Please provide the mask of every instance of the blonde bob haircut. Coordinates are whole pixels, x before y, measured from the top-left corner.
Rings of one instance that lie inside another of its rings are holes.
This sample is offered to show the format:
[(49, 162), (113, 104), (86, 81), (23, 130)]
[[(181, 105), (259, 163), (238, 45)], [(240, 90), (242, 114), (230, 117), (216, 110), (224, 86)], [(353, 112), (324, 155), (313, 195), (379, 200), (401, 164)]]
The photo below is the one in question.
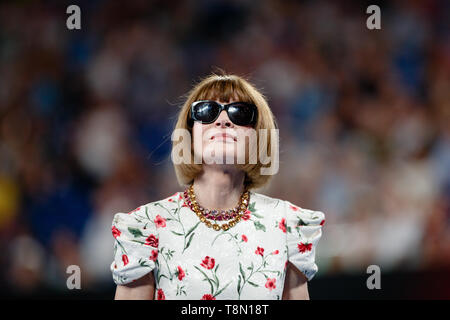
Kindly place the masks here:
[[(266, 156), (272, 160), (267, 164), (262, 164), (258, 156), (256, 163), (235, 164), (245, 172), (244, 187), (249, 190), (261, 187), (267, 184), (273, 175), (260, 175), (261, 167), (269, 167), (273, 161), (273, 157), (271, 144), (273, 132), (272, 129), (279, 129), (276, 120), (264, 96), (247, 80), (240, 76), (222, 73), (220, 74), (213, 73), (204, 78), (197, 84), (186, 94), (184, 102), (180, 109), (174, 131), (177, 129), (184, 129), (189, 131), (191, 139), (191, 153), (190, 157), (191, 161), (188, 163), (173, 164), (178, 182), (182, 186), (186, 186), (192, 183), (196, 177), (202, 170), (202, 164), (198, 164), (194, 163), (194, 154), (192, 136), (192, 129), (188, 124), (188, 119), (190, 115), (190, 107), (193, 102), (200, 100), (215, 100), (225, 102), (229, 102), (233, 97), (236, 101), (247, 102), (255, 104), (258, 110), (258, 116), (254, 128), (258, 134), (259, 129), (267, 129), (267, 144)], [(172, 152), (179, 143), (185, 143), (183, 139), (175, 141), (172, 140)], [(259, 150), (259, 138), (257, 138), (257, 143), (256, 150)]]

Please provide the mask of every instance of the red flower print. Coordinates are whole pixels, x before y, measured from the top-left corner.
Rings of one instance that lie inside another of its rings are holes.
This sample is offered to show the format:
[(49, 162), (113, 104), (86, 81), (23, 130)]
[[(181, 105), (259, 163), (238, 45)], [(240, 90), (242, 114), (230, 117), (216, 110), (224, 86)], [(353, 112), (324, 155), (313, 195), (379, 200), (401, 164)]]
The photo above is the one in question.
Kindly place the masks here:
[(291, 205), (290, 204), (290, 208), (294, 211), (298, 211), (299, 209), (299, 207)]
[(279, 250), (276, 250), (271, 253), (274, 255), (275, 255), (279, 253)]
[(251, 218), (251, 211), (247, 209), (242, 217), (243, 220), (247, 220)]
[(179, 265), (177, 268), (178, 274), (178, 278), (180, 281), (185, 277), (185, 273), (181, 267)]
[(146, 239), (145, 244), (145, 245), (149, 245), (153, 247), (157, 248), (159, 243), (159, 239), (155, 237), (156, 236), (152, 234)]
[(260, 255), (263, 256), (264, 252), (264, 248), (262, 248), (258, 246), (256, 251), (255, 252), (255, 253)]
[(323, 226), (325, 222), (325, 220), (322, 220), (320, 224), (320, 226)]
[(157, 228), (160, 227), (166, 227), (166, 219), (163, 218), (159, 215), (157, 215), (154, 221), (155, 223)]
[(210, 294), (206, 294), (200, 299), (203, 300), (216, 300), (216, 298)]
[(140, 210), (142, 208), (140, 207), (139, 207), (135, 209), (127, 213), (127, 214), (131, 214), (132, 213)]
[(279, 227), (285, 234), (286, 232), (286, 219), (284, 218), (282, 218), (281, 222), (279, 223)]
[(247, 242), (248, 240), (248, 238), (244, 235), (242, 235), (242, 241)]
[(276, 284), (276, 279), (274, 278), (267, 278), (267, 283), (266, 281), (265, 287), (269, 289), (270, 291), (275, 288), (276, 288), (275, 282)]
[(122, 260), (124, 264), (124, 266), (128, 264), (129, 263), (129, 259), (128, 259), (127, 255), (122, 255)]
[(156, 262), (158, 255), (158, 251), (156, 250), (152, 250), (151, 255), (149, 259)]
[(206, 256), (202, 261), (201, 266), (202, 266), (207, 269), (211, 269), (213, 268), (215, 264), (215, 259), (213, 258), (208, 257), (210, 256)]
[(288, 264), (288, 260), (286, 260), (284, 268), (285, 270)]
[(167, 299), (165, 297), (165, 295), (162, 289), (158, 289), (157, 292), (157, 300), (163, 300)]
[(312, 243), (299, 243), (298, 246), (299, 252), (304, 253), (307, 251), (311, 251), (312, 247)]
[(114, 225), (112, 228), (112, 234), (114, 238), (116, 238), (121, 235), (120, 229), (119, 231)]

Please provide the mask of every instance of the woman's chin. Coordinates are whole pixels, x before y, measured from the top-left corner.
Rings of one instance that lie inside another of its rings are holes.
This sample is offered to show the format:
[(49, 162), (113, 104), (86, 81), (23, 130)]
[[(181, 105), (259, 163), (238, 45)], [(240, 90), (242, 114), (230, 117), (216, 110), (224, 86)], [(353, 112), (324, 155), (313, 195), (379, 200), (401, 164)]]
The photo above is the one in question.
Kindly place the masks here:
[(204, 157), (204, 163), (209, 164), (236, 164), (237, 162), (237, 160), (234, 154), (235, 153), (227, 154), (220, 153), (220, 154), (209, 156)]

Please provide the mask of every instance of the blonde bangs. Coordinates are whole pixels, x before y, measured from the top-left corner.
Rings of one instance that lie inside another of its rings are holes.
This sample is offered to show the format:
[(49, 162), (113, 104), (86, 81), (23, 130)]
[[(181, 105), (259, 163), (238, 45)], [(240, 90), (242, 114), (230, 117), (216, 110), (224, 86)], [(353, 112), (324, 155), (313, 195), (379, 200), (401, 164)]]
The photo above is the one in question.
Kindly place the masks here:
[(199, 89), (197, 96), (193, 96), (194, 100), (212, 100), (221, 101), (227, 103), (233, 99), (237, 101), (255, 103), (238, 78), (231, 77), (218, 81), (214, 78), (209, 80), (202, 86)]

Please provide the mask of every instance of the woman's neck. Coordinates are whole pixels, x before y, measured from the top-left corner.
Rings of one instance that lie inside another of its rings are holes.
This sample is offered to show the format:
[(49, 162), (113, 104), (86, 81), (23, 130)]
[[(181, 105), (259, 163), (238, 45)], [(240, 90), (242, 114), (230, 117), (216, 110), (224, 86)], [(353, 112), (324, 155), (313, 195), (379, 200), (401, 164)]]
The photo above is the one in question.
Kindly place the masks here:
[(236, 169), (233, 165), (209, 165), (203, 164), (203, 170), (196, 178), (193, 185), (195, 195), (198, 203), (205, 208), (212, 209), (227, 209), (234, 208), (239, 203), (240, 197), (244, 190), (244, 183), (245, 173)]

